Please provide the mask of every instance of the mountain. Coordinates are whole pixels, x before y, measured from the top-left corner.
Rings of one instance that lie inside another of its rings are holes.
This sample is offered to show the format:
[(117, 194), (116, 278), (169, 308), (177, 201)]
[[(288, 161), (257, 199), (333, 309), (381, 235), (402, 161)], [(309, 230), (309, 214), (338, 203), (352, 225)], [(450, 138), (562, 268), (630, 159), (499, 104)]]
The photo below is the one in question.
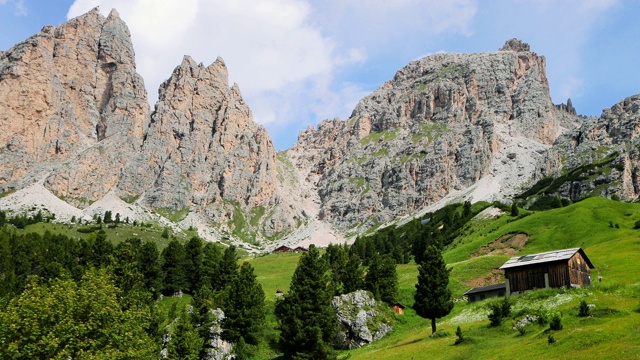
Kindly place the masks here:
[(544, 57), (529, 51), (529, 45), (513, 38), (499, 52), (472, 54), (435, 54), (411, 63), (397, 72), (394, 78), (360, 101), (347, 121), (325, 121), (316, 128), (301, 132), (298, 142), (288, 153), (309, 183), (316, 184), (322, 201), (321, 216), (344, 230), (358, 225), (366, 228), (418, 211), (435, 203), (453, 193), (472, 200), (497, 200), (508, 201), (521, 190), (522, 186), (536, 177), (536, 168), (556, 139), (565, 129), (574, 127), (579, 119), (564, 107), (555, 107), (550, 98)]
[(143, 80), (136, 72), (133, 48), (128, 30), (114, 9), (106, 19), (96, 9), (57, 27), (45, 26), (39, 33), (16, 45), (0, 56), (0, 125), (5, 129), (0, 136), (0, 188), (5, 191), (12, 188), (20, 188), (44, 178), (49, 189), (77, 206), (100, 198), (115, 187), (129, 153), (137, 151), (142, 141), (144, 129), (148, 120), (149, 107)]
[(355, 234), (456, 201), (519, 201), (526, 206), (555, 195), (575, 201), (589, 195), (619, 196), (624, 199), (637, 199), (640, 191), (638, 141), (639, 97), (630, 97), (595, 118), (579, 117), (571, 103), (554, 105), (549, 94), (545, 58), (531, 51), (527, 43), (511, 38), (498, 52), (467, 54), (435, 54), (413, 62), (398, 71), (394, 77), (358, 103), (349, 119), (326, 120), (301, 132), (295, 146), (277, 154), (267, 131), (255, 122), (237, 84), (229, 84), (227, 68), (221, 57), (207, 67), (186, 56), (160, 88), (158, 101), (151, 111), (142, 77), (136, 72), (135, 55), (128, 28), (114, 9), (105, 19), (97, 8), (58, 27), (49, 26), (0, 55), (0, 183), (0, 207), (20, 211), (33, 209), (36, 204), (61, 212), (59, 220), (91, 216), (112, 209), (138, 220), (154, 220), (178, 230), (194, 227), (208, 240), (225, 239), (262, 248), (283, 244), (343, 242), (342, 233)]

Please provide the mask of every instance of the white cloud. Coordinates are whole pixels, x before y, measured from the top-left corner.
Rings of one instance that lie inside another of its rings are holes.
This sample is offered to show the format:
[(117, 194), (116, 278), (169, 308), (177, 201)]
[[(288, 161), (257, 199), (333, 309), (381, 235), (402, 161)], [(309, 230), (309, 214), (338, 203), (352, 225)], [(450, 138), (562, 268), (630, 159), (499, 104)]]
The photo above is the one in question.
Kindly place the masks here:
[(14, 13), (15, 16), (27, 16), (28, 14), (28, 10), (25, 5), (23, 0), (0, 0), (0, 5), (13, 4), (15, 12)]
[(362, 66), (372, 59), (370, 55), (406, 47), (398, 38), (409, 32), (416, 39), (425, 34), (436, 34), (446, 31), (470, 34), (470, 22), (475, 12), (475, 3), (470, 0), (441, 1), (437, 0), (364, 1), (318, 0), (163, 0), (76, 0), (68, 12), (68, 18), (77, 16), (99, 5), (105, 15), (113, 8), (117, 8), (120, 15), (130, 28), (139, 72), (145, 80), (151, 102), (155, 101), (159, 84), (166, 79), (186, 54), (207, 65), (221, 55), (229, 69), (230, 81), (238, 83), (258, 122), (274, 128), (293, 130), (287, 147), (293, 142), (300, 126), (317, 123), (322, 118), (347, 117), (358, 99), (373, 89), (364, 89), (361, 85), (339, 79), (344, 73)]

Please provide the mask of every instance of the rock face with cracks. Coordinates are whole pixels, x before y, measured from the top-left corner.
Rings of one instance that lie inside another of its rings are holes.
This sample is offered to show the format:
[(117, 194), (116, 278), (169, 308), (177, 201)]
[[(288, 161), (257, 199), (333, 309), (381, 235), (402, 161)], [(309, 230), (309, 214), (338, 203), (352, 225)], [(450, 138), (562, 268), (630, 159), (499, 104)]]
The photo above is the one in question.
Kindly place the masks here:
[(472, 200), (502, 200), (519, 192), (523, 184), (535, 177), (536, 165), (565, 128), (574, 126), (574, 118), (556, 108), (550, 99), (544, 58), (530, 51), (528, 45), (512, 38), (499, 52), (472, 54), (436, 54), (411, 63), (397, 72), (394, 78), (360, 101), (347, 121), (334, 120), (322, 122), (316, 129), (310, 128), (300, 133), (298, 141), (288, 154), (309, 183), (317, 187), (321, 200), (320, 217), (343, 229), (360, 226), (364, 229), (409, 214), (436, 202), (451, 192), (465, 189), (484, 179), (494, 188)]
[[(390, 80), (359, 102), (348, 120), (327, 120), (300, 133), (297, 143), (286, 152), (276, 153), (267, 131), (256, 123), (236, 84), (229, 85), (227, 69), (221, 58), (207, 67), (186, 56), (160, 88), (158, 104), (150, 111), (142, 78), (137, 73), (129, 30), (114, 9), (106, 18), (96, 9), (56, 27), (46, 25), (40, 32), (0, 54), (0, 194), (10, 190), (51, 192), (69, 205), (68, 219), (107, 199), (121, 198), (134, 208), (163, 208), (188, 213), (188, 226), (204, 227), (200, 234), (213, 234), (208, 239), (230, 238), (234, 241), (294, 244), (303, 241), (343, 242), (334, 230), (364, 232), (373, 227), (454, 200), (498, 200), (508, 202), (545, 176), (562, 179), (545, 189), (573, 201), (590, 195), (617, 196), (631, 201), (640, 198), (639, 96), (632, 96), (604, 111), (600, 118), (579, 117), (570, 101), (555, 106), (550, 99), (544, 58), (531, 51), (528, 44), (512, 38), (497, 52), (469, 54), (437, 54), (409, 63)], [(15, 198), (10, 203), (29, 205)]]
[(3, 129), (0, 138), (0, 189), (21, 188), (46, 176), (46, 187), (75, 205), (82, 205), (88, 201), (97, 200), (116, 187), (121, 172), (130, 154), (139, 148), (148, 117), (149, 108), (142, 78), (136, 72), (133, 48), (128, 30), (114, 9), (106, 19), (95, 9), (58, 27), (46, 26), (39, 33), (16, 45), (0, 55), (0, 125)]
[(389, 331), (393, 330), (391, 316), (388, 314), (390, 310), (385, 304), (378, 303), (367, 291), (359, 290), (354, 292), (334, 297), (332, 301), (332, 305), (336, 312), (339, 323), (339, 330), (335, 337), (334, 346), (339, 349), (354, 349), (378, 340), (385, 336)]

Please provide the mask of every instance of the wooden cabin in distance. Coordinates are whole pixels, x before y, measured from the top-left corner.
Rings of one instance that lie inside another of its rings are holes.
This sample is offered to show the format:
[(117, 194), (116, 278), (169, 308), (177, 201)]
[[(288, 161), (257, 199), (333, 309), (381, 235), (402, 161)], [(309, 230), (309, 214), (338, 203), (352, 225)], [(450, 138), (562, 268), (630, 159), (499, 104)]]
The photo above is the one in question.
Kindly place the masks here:
[(581, 248), (572, 248), (535, 254), (513, 257), (500, 267), (505, 273), (506, 295), (517, 294), (529, 290), (544, 288), (578, 287), (591, 285), (590, 271), (595, 267)]
[(277, 248), (273, 250), (272, 249), (272, 253), (285, 253), (292, 252), (292, 249), (286, 246), (281, 246)]
[(402, 304), (398, 302), (397, 302), (392, 305), (392, 309), (393, 308), (395, 314), (398, 315), (403, 315), (404, 313), (405, 306)]
[(481, 287), (474, 288), (468, 291), (464, 294), (468, 299), (468, 303), (479, 301), (489, 298), (497, 297), (501, 297), (505, 296), (506, 288), (506, 283), (500, 283)]

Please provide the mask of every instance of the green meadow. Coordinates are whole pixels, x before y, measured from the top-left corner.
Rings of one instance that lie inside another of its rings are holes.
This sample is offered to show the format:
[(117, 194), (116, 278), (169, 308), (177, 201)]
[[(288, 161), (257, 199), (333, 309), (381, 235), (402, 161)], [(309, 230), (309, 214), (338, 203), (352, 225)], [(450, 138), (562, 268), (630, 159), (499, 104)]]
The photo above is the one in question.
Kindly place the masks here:
[[(488, 317), (491, 299), (471, 304), (461, 301), (456, 302), (453, 311), (446, 317), (438, 320), (438, 336), (431, 337), (430, 320), (418, 317), (412, 309), (418, 266), (413, 262), (397, 266), (399, 290), (397, 300), (406, 306), (405, 314), (397, 316), (394, 330), (383, 339), (359, 349), (338, 352), (341, 359), (479, 359), (575, 359), (640, 359), (640, 248), (640, 229), (634, 229), (640, 218), (640, 204), (619, 202), (601, 198), (590, 198), (566, 207), (544, 211), (528, 211), (521, 208), (516, 218), (507, 214), (494, 218), (475, 219), (466, 224), (442, 255), (451, 269), (450, 288), (454, 297), (460, 299), (467, 290), (484, 282), (502, 280), (497, 269), (514, 254), (522, 255), (564, 248), (582, 247), (596, 268), (592, 271), (593, 286), (580, 289), (542, 289), (513, 297), (512, 315), (497, 327), (490, 327)], [(279, 356), (275, 349), (279, 334), (273, 310), (276, 303), (276, 290), (287, 292), (301, 254), (281, 253), (243, 258), (251, 263), (265, 293), (268, 325), (257, 353), (257, 359), (273, 359)], [(116, 227), (102, 226), (108, 238), (117, 243), (131, 237), (155, 241), (162, 250), (173, 237), (186, 242), (195, 232), (171, 233), (168, 238), (161, 236), (165, 228), (152, 223), (141, 226), (121, 224)], [(37, 223), (17, 232), (60, 233), (77, 238), (85, 238), (91, 234), (78, 230), (93, 225), (67, 225), (51, 223)], [(563, 330), (550, 330), (548, 323), (533, 321), (520, 330), (514, 329), (514, 323), (528, 315), (545, 315), (560, 314)], [(179, 298), (166, 298), (158, 303), (161, 314), (174, 312), (190, 301), (190, 296)], [(582, 300), (594, 306), (589, 317), (578, 317), (578, 307)], [(528, 238), (523, 247), (508, 242), (513, 233)], [(455, 346), (457, 326), (462, 329), (465, 341)], [(498, 251), (486, 256), (494, 248), (507, 249), (510, 253)], [(549, 344), (549, 335), (556, 343)]]
[[(533, 212), (521, 210), (519, 217), (512, 217), (508, 214), (495, 218), (472, 221), (445, 251), (444, 258), (451, 267), (450, 288), (454, 297), (460, 298), (471, 287), (467, 285), (494, 273), (511, 256), (502, 254), (472, 257), (475, 252), (504, 235), (519, 233), (527, 234), (529, 239), (516, 255), (521, 255), (573, 247), (583, 247), (596, 268), (592, 271), (593, 286), (579, 289), (542, 289), (511, 297), (514, 302), (511, 315), (499, 327), (490, 327), (488, 317), (490, 299), (471, 304), (460, 300), (448, 316), (438, 320), (438, 336), (431, 337), (430, 320), (419, 318), (411, 308), (417, 275), (417, 264), (398, 265), (399, 292), (397, 300), (406, 306), (405, 314), (397, 316), (394, 330), (383, 339), (359, 349), (340, 352), (341, 359), (470, 359), (576, 359), (640, 359), (640, 257), (640, 230), (634, 228), (635, 222), (640, 220), (640, 204), (623, 203), (601, 198), (590, 198), (566, 207), (547, 211)], [(272, 254), (248, 260), (252, 264), (269, 302), (275, 302), (275, 291), (279, 289), (286, 292), (300, 254)], [(548, 323), (529, 322), (521, 331), (514, 329), (516, 320), (535, 314), (560, 314), (563, 330), (550, 330)], [(595, 306), (589, 317), (578, 317), (578, 307), (582, 300)], [(465, 341), (455, 346), (457, 326), (462, 329)], [(277, 331), (271, 331), (271, 338), (277, 337)], [(549, 335), (555, 339), (555, 343), (549, 344)], [(602, 275), (602, 283), (596, 280)]]

